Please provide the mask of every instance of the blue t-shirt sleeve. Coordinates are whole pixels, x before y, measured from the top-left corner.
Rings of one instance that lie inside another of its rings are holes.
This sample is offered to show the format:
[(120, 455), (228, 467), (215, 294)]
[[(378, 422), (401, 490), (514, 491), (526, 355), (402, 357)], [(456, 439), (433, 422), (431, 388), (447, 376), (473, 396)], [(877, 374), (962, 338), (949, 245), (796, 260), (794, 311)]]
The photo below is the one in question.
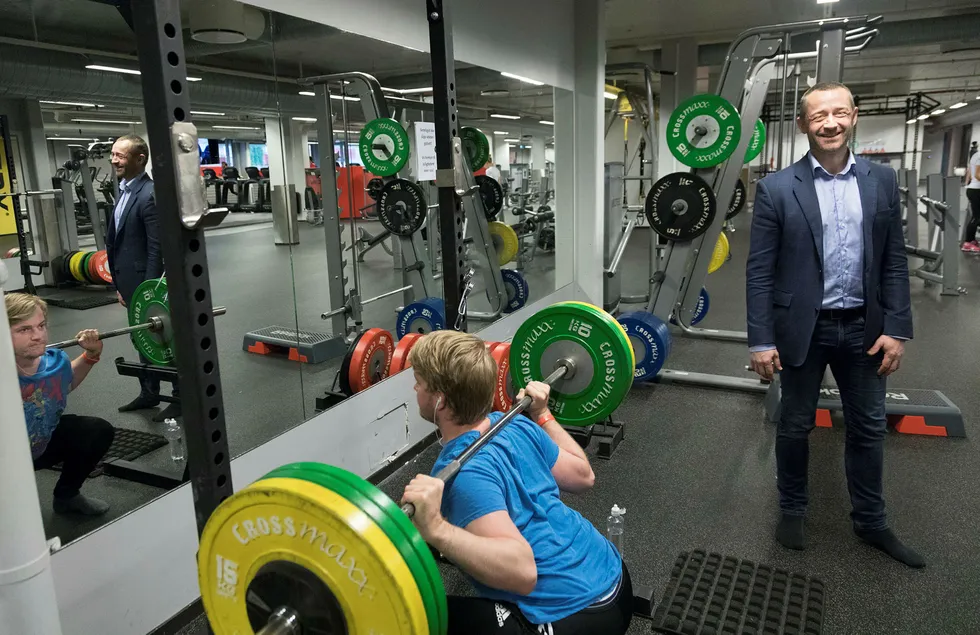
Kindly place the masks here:
[(73, 380), (73, 371), (71, 365), (71, 360), (67, 353), (61, 349), (53, 349), (52, 351), (55, 355), (53, 360), (52, 371), (52, 376), (57, 376), (61, 378), (63, 394), (67, 395), (71, 390), (71, 384)]
[(545, 462), (549, 469), (553, 468), (559, 456), (560, 449), (553, 439), (538, 425), (526, 417), (522, 417), (525, 424), (530, 430), (532, 441), (540, 452)]
[(442, 510), (445, 517), (453, 525), (463, 528), (475, 520), (491, 513), (508, 509), (503, 487), (499, 477), (473, 466), (460, 472), (445, 492)]

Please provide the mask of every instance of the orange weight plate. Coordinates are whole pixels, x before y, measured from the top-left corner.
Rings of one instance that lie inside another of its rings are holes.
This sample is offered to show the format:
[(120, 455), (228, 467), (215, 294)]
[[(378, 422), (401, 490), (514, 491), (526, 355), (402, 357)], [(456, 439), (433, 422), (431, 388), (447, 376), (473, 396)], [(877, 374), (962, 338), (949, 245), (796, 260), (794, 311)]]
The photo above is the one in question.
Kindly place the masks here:
[(349, 369), (349, 379), (352, 390), (356, 393), (366, 389), (387, 377), (395, 346), (391, 333), (381, 328), (372, 328), (364, 332), (359, 339), (352, 354)]
[(99, 250), (93, 258), (98, 276), (101, 280), (107, 284), (112, 284), (112, 277), (109, 268), (107, 254), (105, 250)]
[(494, 410), (504, 412), (508, 411), (513, 405), (513, 401), (515, 393), (513, 384), (509, 368), (510, 352), (511, 343), (500, 343), (491, 350), (491, 356), (497, 364), (498, 372), (494, 392), (494, 401), (493, 406)]
[(419, 333), (406, 333), (399, 341), (395, 348), (392, 356), (388, 374), (390, 376), (411, 367), (409, 360), (409, 353), (414, 346), (423, 335)]

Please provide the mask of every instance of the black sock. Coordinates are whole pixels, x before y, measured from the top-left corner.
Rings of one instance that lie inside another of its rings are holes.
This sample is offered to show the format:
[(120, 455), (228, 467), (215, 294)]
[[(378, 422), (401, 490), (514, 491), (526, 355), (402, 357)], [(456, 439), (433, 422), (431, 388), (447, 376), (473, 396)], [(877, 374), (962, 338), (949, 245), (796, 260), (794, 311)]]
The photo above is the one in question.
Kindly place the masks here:
[(925, 566), (925, 561), (921, 555), (903, 544), (891, 530), (886, 528), (878, 531), (863, 531), (855, 528), (856, 535), (870, 545), (882, 551), (891, 557), (913, 568), (921, 568)]
[(789, 549), (800, 550), (804, 550), (804, 539), (803, 528), (804, 520), (803, 516), (783, 514), (778, 524), (776, 531), (776, 539), (780, 544)]

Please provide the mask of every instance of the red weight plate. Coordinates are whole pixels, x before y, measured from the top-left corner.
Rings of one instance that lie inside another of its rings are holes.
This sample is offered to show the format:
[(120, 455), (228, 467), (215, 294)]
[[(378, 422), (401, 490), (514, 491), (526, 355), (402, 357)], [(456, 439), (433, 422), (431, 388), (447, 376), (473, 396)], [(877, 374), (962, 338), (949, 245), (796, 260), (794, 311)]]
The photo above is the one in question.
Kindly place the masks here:
[(112, 277), (109, 269), (107, 253), (103, 250), (99, 250), (93, 258), (98, 276), (101, 280), (107, 284), (112, 284)]
[(486, 342), (487, 352), (492, 354), (495, 349), (502, 343), (498, 342), (493, 341), (495, 342)]
[(504, 412), (508, 411), (513, 405), (513, 400), (508, 388), (512, 391), (513, 387), (510, 378), (509, 363), (510, 343), (498, 343), (498, 345), (492, 349), (491, 356), (497, 364), (498, 372), (494, 392), (494, 401), (493, 406), (494, 410)]
[(411, 350), (418, 341), (424, 335), (419, 333), (406, 333), (399, 341), (392, 356), (388, 374), (390, 376), (411, 367), (408, 356)]
[(352, 391), (356, 393), (364, 390), (387, 377), (395, 346), (391, 333), (381, 328), (371, 328), (364, 332), (359, 338), (352, 355), (349, 370), (349, 379)]

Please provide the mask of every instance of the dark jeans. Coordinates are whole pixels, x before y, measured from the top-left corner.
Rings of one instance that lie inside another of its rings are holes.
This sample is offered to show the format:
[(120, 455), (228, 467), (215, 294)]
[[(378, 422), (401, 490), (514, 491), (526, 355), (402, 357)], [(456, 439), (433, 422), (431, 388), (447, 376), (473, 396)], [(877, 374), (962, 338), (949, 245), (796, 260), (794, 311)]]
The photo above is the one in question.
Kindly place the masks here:
[(78, 494), (82, 485), (88, 476), (107, 452), (113, 440), (115, 430), (108, 422), (100, 418), (67, 414), (63, 413), (46, 449), (34, 462), (34, 470), (48, 468), (59, 463), (63, 463), (61, 475), (54, 489), (54, 498), (69, 499)]
[(531, 624), (515, 604), (476, 597), (448, 596), (449, 635), (624, 635), (629, 627), (633, 611), (633, 591), (630, 577), (624, 562), (622, 582), (616, 595), (605, 602), (591, 606), (554, 623), (542, 625)]
[(966, 225), (964, 237), (964, 242), (976, 241), (977, 230), (980, 225), (980, 189), (968, 189), (966, 191), (971, 214), (970, 219)]
[[(139, 396), (154, 399), (159, 398), (160, 390), (160, 382), (158, 379), (146, 378), (140, 377), (141, 392)], [(172, 394), (175, 398), (179, 398), (179, 387), (177, 383), (173, 383)], [(151, 362), (140, 353), (139, 357), (142, 363), (151, 364)]]
[(859, 314), (841, 319), (818, 318), (805, 363), (796, 367), (784, 367), (780, 377), (782, 414), (777, 429), (776, 452), (780, 506), (783, 514), (804, 515), (807, 505), (808, 435), (815, 426), (816, 407), (823, 376), (828, 363), (838, 384), (846, 426), (845, 451), (845, 469), (852, 507), (851, 518), (856, 529), (878, 530), (886, 527), (884, 501), (882, 492), (883, 440), (886, 433), (885, 399), (886, 378), (876, 375), (884, 353), (868, 356), (863, 345), (865, 319)]

